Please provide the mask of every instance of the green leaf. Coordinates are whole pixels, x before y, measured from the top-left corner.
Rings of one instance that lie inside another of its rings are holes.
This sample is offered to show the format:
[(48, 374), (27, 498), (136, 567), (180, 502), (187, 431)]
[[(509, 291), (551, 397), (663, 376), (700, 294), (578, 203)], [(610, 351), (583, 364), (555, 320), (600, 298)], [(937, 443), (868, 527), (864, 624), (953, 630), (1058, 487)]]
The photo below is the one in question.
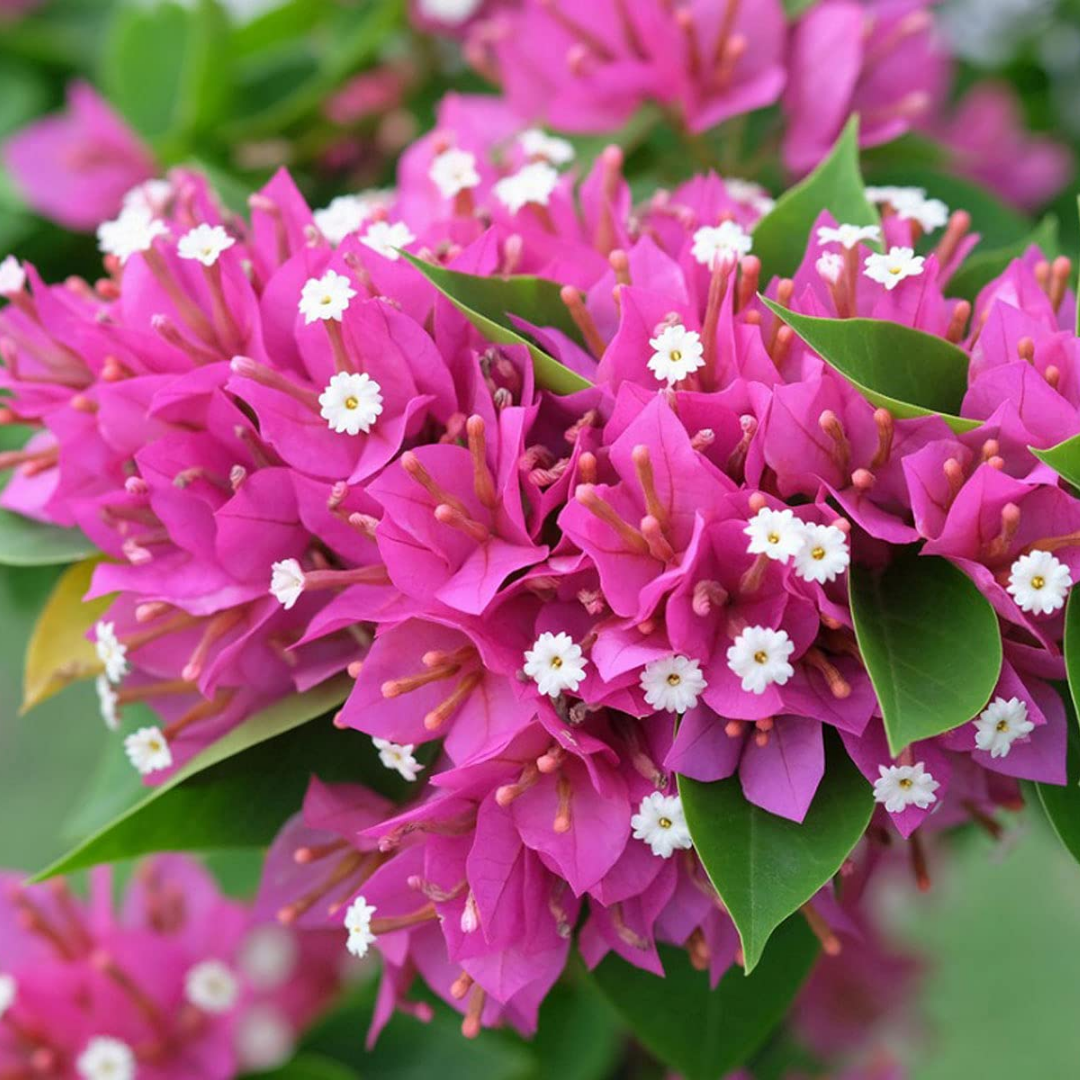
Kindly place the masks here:
[(79, 530), (61, 528), (33, 520), (4, 509), (0, 509), (0, 565), (28, 567), (65, 564), (77, 561), (95, 553), (95, 545)]
[(819, 0), (783, 0), (783, 5), (785, 13), (788, 19), (793, 21), (807, 12), (819, 2)]
[(759, 962), (771, 934), (832, 878), (863, 835), (874, 807), (869, 785), (834, 737), (827, 740), (825, 774), (802, 825), (773, 814), (747, 801), (737, 777), (708, 784), (679, 776), (679, 789), (695, 849), (739, 932), (748, 973)]
[(351, 1068), (331, 1058), (315, 1054), (301, 1053), (285, 1065), (272, 1071), (246, 1074), (247, 1080), (359, 1080), (360, 1075)]
[(1022, 256), (1030, 246), (1035, 245), (1051, 258), (1058, 251), (1058, 221), (1055, 215), (1046, 215), (1034, 230), (1015, 242), (984, 252), (981, 244), (948, 282), (947, 291), (950, 296), (968, 300), (973, 303), (982, 289), (1005, 270), (1012, 261)]
[(878, 211), (867, 200), (859, 168), (858, 117), (852, 117), (827, 158), (804, 180), (781, 196), (772, 211), (759, 222), (753, 231), (753, 251), (762, 261), (764, 282), (775, 276), (792, 276), (802, 261), (811, 229), (822, 211), (827, 209), (839, 223), (862, 225), (879, 224)]
[(1066, 849), (1080, 862), (1080, 728), (1077, 721), (1077, 702), (1080, 697), (1080, 604), (1075, 589), (1068, 598), (1065, 617), (1064, 648), (1068, 683), (1067, 687), (1057, 686), (1067, 713), (1068, 731), (1066, 781), (1065, 785), (1034, 783), (1039, 800), (1055, 832)]
[(801, 918), (790, 919), (775, 934), (771, 948), (754, 972), (747, 976), (734, 966), (724, 976), (715, 991), (710, 990), (708, 974), (694, 970), (685, 951), (661, 945), (660, 952), (666, 975), (663, 979), (642, 970), (611, 953), (594, 971), (593, 978), (624, 1018), (635, 1035), (662, 1063), (688, 1080), (716, 1080), (744, 1063), (764, 1042), (783, 1017), (817, 957), (817, 942)]
[(967, 388), (969, 359), (967, 354), (947, 340), (892, 322), (864, 318), (837, 319), (817, 318), (796, 313), (762, 296), (763, 302), (827, 363), (852, 383), (874, 404), (885, 407), (897, 417), (913, 417), (938, 414), (956, 431), (972, 430), (981, 422), (957, 416)]
[(926, 739), (958, 727), (978, 715), (985, 706), (999, 678), (1002, 663), (1002, 646), (997, 617), (990, 603), (963, 572), (941, 557), (918, 555), (909, 550), (881, 572), (853, 566), (850, 583), (850, 605), (858, 645), (880, 703), (891, 752), (896, 755), (914, 741)]
[(346, 698), (351, 680), (335, 679), (303, 694), (294, 695), (254, 715), (214, 743), (162, 785), (152, 789), (140, 788), (141, 798), (39, 875), (37, 881), (101, 863), (113, 862), (155, 851), (194, 851), (267, 845), (287, 818), (298, 809), (311, 773), (328, 780), (346, 780), (362, 773), (355, 751), (364, 751), (363, 742), (337, 730), (329, 722), (308, 724)]
[(511, 326), (508, 312), (538, 327), (553, 327), (580, 341), (580, 335), (560, 297), (560, 287), (551, 281), (535, 277), (486, 278), (451, 270), (424, 262), (407, 253), (403, 253), (406, 259), (428, 279), (485, 336), (496, 343), (525, 345), (529, 349), (539, 385), (560, 394), (569, 394), (589, 386), (589, 382), (561, 364)]
[(530, 1046), (536, 1059), (535, 1080), (554, 1078), (560, 1080), (604, 1080), (613, 1075), (618, 1057), (623, 1049), (623, 1039), (613, 1011), (592, 980), (583, 978), (571, 979), (564, 976), (546, 996), (540, 1010), (537, 1032)]
[(58, 692), (71, 682), (97, 675), (103, 669), (93, 644), (86, 637), (87, 632), (110, 605), (112, 597), (102, 597), (87, 602), (83, 599), (90, 586), (92, 575), (100, 559), (88, 559), (71, 566), (62, 574), (38, 617), (28, 643), (25, 661), (21, 712), (25, 712)]
[(179, 153), (195, 132), (211, 130), (223, 111), (231, 88), (228, 21), (217, 0), (196, 0), (189, 8), (168, 0), (150, 6), (126, 3), (117, 9), (104, 52), (101, 75), (105, 92), (126, 119), (167, 155)]
[(1028, 447), (1031, 453), (1054, 470), (1063, 479), (1075, 487), (1080, 487), (1080, 434), (1046, 449)]

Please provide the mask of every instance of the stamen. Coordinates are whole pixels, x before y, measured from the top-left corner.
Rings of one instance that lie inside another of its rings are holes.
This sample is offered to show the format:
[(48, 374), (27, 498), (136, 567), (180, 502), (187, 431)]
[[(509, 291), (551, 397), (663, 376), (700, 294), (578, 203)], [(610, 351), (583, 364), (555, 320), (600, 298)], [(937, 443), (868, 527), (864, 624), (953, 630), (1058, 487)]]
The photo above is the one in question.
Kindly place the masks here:
[(159, 1033), (163, 1032), (167, 1026), (167, 1020), (158, 1005), (116, 961), (106, 950), (96, 950), (90, 959), (92, 966), (105, 975), (124, 992), (127, 997)]
[(579, 291), (573, 286), (563, 286), (560, 292), (560, 298), (567, 309), (573, 321), (581, 333), (591, 354), (598, 360), (603, 357), (606, 346), (593, 317), (586, 307)]
[(469, 511), (463, 502), (455, 496), (445, 490), (434, 480), (421, 463), (417, 456), (411, 451), (406, 451), (400, 459), (402, 467), (407, 474), (430, 494), (437, 504), (445, 504), (455, 509), (464, 517), (469, 518)]
[(382, 684), (381, 692), (384, 698), (392, 698), (409, 693), (426, 685), (443, 680), (457, 674), (460, 670), (460, 663), (446, 663), (433, 666), (427, 671), (408, 676), (386, 681)]
[(474, 979), (464, 971), (463, 970), (451, 985), (450, 992), (451, 996), (456, 1000), (463, 1000), (473, 985)]
[(133, 687), (126, 686), (116, 692), (118, 704), (123, 705), (143, 701), (157, 697), (196, 692), (196, 688), (192, 680), (182, 679), (164, 680)]
[(335, 371), (339, 373), (344, 372), (356, 372), (364, 370), (362, 363), (355, 363), (348, 350), (344, 337), (344, 330), (341, 322), (334, 319), (323, 319), (322, 321), (331, 344), (332, 351), (335, 362)]
[(749, 594), (755, 592), (761, 585), (767, 572), (770, 561), (767, 552), (757, 555), (751, 567), (742, 575), (739, 585), (740, 594)]
[(949, 495), (948, 500), (949, 504), (953, 502), (966, 481), (963, 467), (957, 459), (951, 458), (946, 460), (943, 466), (943, 471), (949, 487)]
[(1017, 343), (1017, 352), (1020, 359), (1030, 363), (1034, 363), (1036, 350), (1034, 341), (1031, 337), (1026, 336), (1019, 339)]
[(945, 230), (934, 252), (940, 265), (946, 266), (955, 254), (961, 242), (970, 230), (972, 222), (970, 214), (962, 210), (956, 210), (951, 215)]
[(1055, 313), (1059, 311), (1067, 290), (1072, 271), (1072, 264), (1070, 259), (1064, 256), (1060, 256), (1053, 261), (1050, 270), (1049, 286), (1047, 292), (1052, 307)]
[(289, 395), (316, 413), (320, 411), (318, 396), (315, 392), (302, 387), (275, 370), (248, 357), (236, 356), (230, 362), (231, 370), (240, 377), (248, 378), (270, 388), (278, 390)]
[(465, 676), (458, 684), (452, 693), (434, 709), (426, 714), (424, 718), (424, 727), (430, 731), (436, 731), (450, 718), (457, 709), (472, 692), (480, 682), (483, 677), (483, 671), (475, 671)]
[[(280, 909), (277, 914), (278, 921), (287, 926), (295, 923), (298, 919), (331, 891), (358, 871), (367, 857), (361, 852), (351, 851), (337, 862), (328, 876), (313, 889), (298, 899)], [(356, 888), (363, 883), (358, 881)]]
[(1018, 531), (1021, 519), (1021, 510), (1015, 503), (1007, 503), (1002, 508), (1000, 517), (1001, 525), (999, 533), (986, 547), (986, 557), (988, 561), (995, 561), (1006, 557)]
[(886, 408), (877, 408), (874, 413), (874, 419), (878, 432), (878, 448), (870, 463), (871, 468), (876, 469), (886, 464), (890, 457), (895, 431), (895, 424), (891, 413)]
[(972, 310), (970, 302), (964, 300), (958, 302), (953, 310), (949, 326), (946, 332), (946, 339), (955, 344), (962, 341)]
[(688, 938), (686, 947), (688, 952), (691, 964), (697, 971), (708, 971), (711, 957), (710, 951), (701, 928), (697, 926)]
[(159, 313), (151, 316), (151, 327), (166, 343), (183, 352), (191, 359), (194, 364), (201, 366), (220, 362), (221, 356), (217, 353), (189, 341), (181, 332), (174, 322), (165, 314)]
[(675, 551), (666, 538), (660, 523), (653, 515), (646, 515), (641, 522), (641, 531), (648, 545), (650, 555), (662, 563), (669, 563), (675, 559)]
[(638, 481), (644, 496), (647, 513), (656, 520), (663, 529), (671, 522), (668, 508), (663, 504), (656, 487), (649, 448), (645, 445), (638, 445), (633, 448), (632, 459)]
[(219, 688), (213, 698), (202, 702), (196, 705), (166, 727), (163, 732), (166, 741), (170, 742), (174, 740), (187, 728), (198, 722), (218, 715), (227, 708), (237, 692), (237, 687)]
[(391, 933), (438, 919), (438, 914), (434, 903), (431, 902), (412, 912), (396, 916), (377, 917), (371, 920), (371, 932), (376, 935)]
[(348, 841), (339, 838), (322, 844), (305, 846), (295, 849), (293, 855), (294, 862), (300, 865), (306, 865), (315, 862), (349, 847)]
[(736, 297), (736, 311), (741, 311), (745, 309), (758, 293), (760, 284), (761, 262), (757, 256), (747, 255), (740, 260), (738, 289)]
[(862, 493), (868, 492), (872, 488), (876, 482), (876, 477), (872, 472), (864, 468), (858, 468), (851, 475), (852, 486)]
[(847, 472), (850, 464), (851, 448), (840, 420), (832, 410), (824, 410), (819, 417), (819, 427), (831, 440), (833, 444), (830, 454), (833, 461), (842, 472)]
[(478, 544), (484, 544), (490, 539), (491, 533), (487, 527), (451, 505), (443, 503), (435, 507), (434, 514), (437, 521), (464, 533)]
[(728, 593), (719, 583), (713, 580), (702, 579), (696, 583), (693, 591), (692, 608), (695, 614), (701, 617), (707, 617), (714, 608), (724, 607), (728, 600)]
[(810, 902), (806, 902), (800, 909), (808, 925), (820, 942), (826, 955), (835, 957), (841, 953), (842, 947), (840, 940), (833, 932), (826, 921)]
[(610, 505), (602, 500), (594, 485), (590, 483), (579, 484), (575, 492), (575, 499), (595, 516), (615, 532), (627, 547), (637, 554), (645, 554), (649, 552), (649, 544), (643, 535), (622, 519)]
[(485, 991), (478, 985), (473, 985), (470, 992), (469, 1001), (461, 1029), (464, 1037), (471, 1039), (475, 1038), (481, 1033), (482, 1015), (486, 997)]
[(495, 796), (497, 804), (503, 808), (508, 807), (515, 799), (535, 785), (541, 775), (535, 763), (528, 763), (523, 769), (516, 783), (500, 786), (496, 791)]
[(931, 887), (931, 882), (922, 835), (918, 832), (914, 832), (909, 839), (911, 862), (913, 871), (918, 889), (923, 892), (927, 892)]
[(721, 259), (714, 265), (710, 279), (706, 309), (702, 332), (703, 362), (701, 380), (706, 386), (713, 386), (716, 382), (717, 337), (720, 314), (727, 287), (731, 266), (727, 260)]
[(483, 418), (478, 415), (473, 415), (467, 420), (466, 427), (469, 451), (472, 459), (474, 489), (481, 504), (490, 509), (494, 509), (499, 502), (494, 479), (486, 461), (486, 447), (485, 426)]
[(843, 700), (850, 696), (852, 688), (836, 667), (831, 663), (820, 649), (812, 646), (804, 655), (804, 660), (812, 667), (822, 674), (833, 697), (839, 700)]

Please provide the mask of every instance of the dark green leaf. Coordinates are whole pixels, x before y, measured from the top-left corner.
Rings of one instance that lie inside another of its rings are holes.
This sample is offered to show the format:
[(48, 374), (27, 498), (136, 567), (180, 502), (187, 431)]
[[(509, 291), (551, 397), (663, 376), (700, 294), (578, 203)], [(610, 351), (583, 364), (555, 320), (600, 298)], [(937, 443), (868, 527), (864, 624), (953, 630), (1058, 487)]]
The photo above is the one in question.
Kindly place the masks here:
[(42, 566), (64, 564), (77, 561), (97, 552), (92, 542), (76, 529), (63, 529), (26, 518), (5, 509), (0, 509), (0, 565), (17, 566)]
[(773, 814), (747, 801), (737, 777), (707, 784), (679, 776), (679, 789), (696, 851), (740, 933), (747, 971), (755, 969), (774, 930), (816, 894), (834, 875), (864, 833), (873, 809), (870, 787), (834, 737), (827, 741), (826, 771), (802, 825)]
[(895, 756), (912, 742), (941, 734), (971, 720), (984, 708), (999, 678), (1002, 661), (1002, 646), (997, 617), (990, 603), (963, 572), (941, 557), (919, 556), (910, 551), (895, 559), (885, 571), (851, 568), (850, 605), (858, 646), (878, 697), (891, 750)]
[(888, 408), (897, 418), (939, 414), (955, 431), (966, 431), (978, 426), (979, 421), (963, 419), (957, 415), (968, 386), (968, 355), (949, 341), (893, 322), (861, 318), (831, 319), (812, 317), (793, 312), (764, 297), (763, 302), (824, 360), (860, 390), (872, 403)]
[(531, 353), (538, 385), (561, 394), (569, 394), (589, 386), (588, 381), (564, 366), (513, 327), (507, 315), (512, 314), (539, 328), (554, 327), (576, 339), (581, 338), (561, 300), (559, 286), (544, 279), (526, 276), (503, 278), (474, 276), (430, 264), (404, 253), (406, 258), (485, 336), (496, 343), (525, 345)]
[(371, 982), (352, 995), (335, 1011), (315, 1025), (303, 1039), (302, 1052), (318, 1054), (349, 1064), (369, 1080), (539, 1080), (527, 1045), (503, 1030), (483, 1030), (477, 1039), (464, 1039), (461, 1033), (461, 1016), (432, 995), (420, 992), (433, 1008), (433, 1019), (426, 1024), (401, 1012), (395, 1014), (370, 1052), (365, 1050), (364, 1042), (372, 1017), (375, 989)]
[(320, 1055), (303, 1053), (298, 1055), (285, 1065), (273, 1071), (245, 1074), (247, 1080), (359, 1080), (360, 1074), (342, 1063)]
[(1080, 487), (1080, 435), (1076, 435), (1045, 450), (1029, 447), (1030, 451), (1039, 459), (1052, 468), (1063, 479), (1075, 487)]
[(768, 281), (771, 276), (792, 276), (802, 262), (811, 230), (822, 211), (827, 209), (839, 223), (862, 225), (877, 224), (880, 216), (867, 199), (859, 170), (858, 119), (854, 116), (848, 123), (830, 154), (807, 178), (780, 197), (772, 211), (756, 225), (753, 235), (753, 251), (763, 262), (763, 280)]
[(950, 296), (965, 299), (974, 302), (981, 290), (1004, 271), (1013, 260), (1022, 256), (1031, 245), (1037, 246), (1049, 257), (1053, 257), (1058, 249), (1058, 222), (1055, 216), (1047, 215), (1034, 230), (1017, 241), (998, 248), (984, 251), (981, 243), (948, 283), (947, 291)]
[(49, 100), (48, 86), (34, 67), (5, 57), (0, 65), (0, 137), (6, 136), (25, 124), (47, 108)]
[(40, 880), (97, 864), (118, 861), (154, 851), (196, 851), (266, 845), (284, 821), (298, 809), (312, 772), (327, 780), (351, 779), (363, 773), (356, 753), (365, 751), (364, 741), (334, 728), (329, 722), (307, 723), (345, 700), (350, 682), (338, 678), (303, 694), (294, 695), (253, 716), (206, 749), (159, 788), (141, 788), (141, 798), (38, 876)]
[(727, 972), (714, 992), (710, 990), (708, 975), (693, 969), (685, 952), (663, 945), (660, 952), (666, 974), (663, 979), (635, 967), (612, 953), (594, 971), (593, 978), (622, 1015), (637, 1038), (664, 1064), (688, 1080), (716, 1080), (742, 1064), (758, 1049), (785, 1014), (817, 955), (817, 941), (799, 916), (786, 922), (777, 932), (768, 952), (754, 972), (747, 977), (736, 966)]
[[(1076, 860), (1080, 863), (1080, 727), (1077, 722), (1075, 701), (1080, 685), (1080, 603), (1074, 604), (1070, 595), (1066, 619), (1066, 656), (1069, 673), (1069, 687), (1058, 687), (1068, 716), (1067, 779), (1064, 785), (1034, 783), (1041, 805), (1054, 831), (1064, 846)], [(1071, 648), (1069, 644), (1070, 634), (1072, 638)]]
[(591, 980), (582, 978), (573, 980), (564, 978), (547, 994), (540, 1011), (537, 1032), (530, 1047), (536, 1060), (535, 1080), (554, 1078), (560, 1080), (604, 1080), (613, 1075), (616, 1060), (623, 1047), (622, 1035), (611, 1008)]

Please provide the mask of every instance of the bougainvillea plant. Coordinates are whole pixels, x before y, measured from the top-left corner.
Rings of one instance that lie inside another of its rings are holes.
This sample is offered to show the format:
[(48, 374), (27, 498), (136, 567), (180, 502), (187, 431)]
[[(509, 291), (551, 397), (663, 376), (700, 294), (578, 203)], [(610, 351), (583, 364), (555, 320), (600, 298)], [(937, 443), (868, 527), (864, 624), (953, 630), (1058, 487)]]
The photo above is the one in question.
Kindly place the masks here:
[[(279, 1076), (342, 1078), (333, 1029), (303, 1033), (332, 996), (350, 1001), (338, 1023), (377, 1054), (402, 1015), (495, 1049), (491, 1027), (556, 1040), (572, 1014), (606, 998), (652, 1058), (687, 1080), (716, 1080), (795, 1040), (831, 1076), (900, 1076), (875, 1034), (915, 972), (881, 941), (872, 897), (884, 887), (927, 889), (953, 832), (972, 825), (997, 836), (1004, 812), (1039, 802), (1070, 849), (1080, 854), (1073, 688), (1079, 685), (1080, 375), (1073, 272), (1049, 225), (1012, 244), (983, 243), (981, 213), (916, 186), (863, 184), (859, 147), (888, 140), (927, 90), (877, 82), (873, 59), (933, 81), (921, 4), (900, 4), (866, 41), (827, 116), (811, 73), (790, 61), (781, 5), (719, 4), (701, 13), (611, 1), (577, 22), (555, 0), (470, 10), (427, 4), (419, 17), (463, 24), (469, 58), (504, 84), (505, 98), (451, 94), (400, 160), (397, 185), (311, 207), (284, 169), (233, 213), (198, 170), (142, 176), (97, 230), (103, 276), (50, 283), (14, 253), (0, 261), (0, 423), (29, 437), (0, 461), (12, 473), (0, 499), (0, 562), (66, 565), (29, 645), (25, 704), (32, 706), (76, 678), (93, 679), (112, 760), (95, 829), (30, 885), (13, 873), (0, 894), (0, 1080), (217, 1079), (281, 1065), (299, 1041), (309, 1053)], [(705, 168), (669, 188), (629, 173), (625, 148), (578, 143), (528, 121), (606, 132), (648, 99), (675, 113), (686, 136), (781, 96), (792, 120), (782, 154), (803, 181), (781, 193)], [(239, 848), (261, 852), (258, 892), (250, 907), (224, 898), (185, 853)], [(840, 34), (853, 5), (825, 0), (798, 33)], [(107, 865), (146, 855), (116, 915)], [(566, 51), (573, 62), (557, 79), (528, 60), (536, 48)], [(85, 901), (58, 881), (93, 867)]]

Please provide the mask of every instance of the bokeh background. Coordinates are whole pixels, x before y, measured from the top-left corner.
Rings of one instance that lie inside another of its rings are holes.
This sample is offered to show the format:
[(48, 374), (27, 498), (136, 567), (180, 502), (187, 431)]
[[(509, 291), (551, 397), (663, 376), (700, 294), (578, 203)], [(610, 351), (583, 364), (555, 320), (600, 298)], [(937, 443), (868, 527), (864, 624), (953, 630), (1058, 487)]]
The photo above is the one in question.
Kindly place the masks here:
[[(388, 183), (397, 151), (430, 122), (436, 100), (447, 87), (475, 88), (479, 81), (431, 42), (406, 41), (401, 0), (343, 3), (332, 0), (231, 0), (229, 13), (211, 0), (187, 4), (115, 4), (107, 0), (55, 0), (21, 23), (0, 27), (0, 140), (40, 114), (61, 106), (66, 82), (76, 76), (91, 80), (169, 163), (197, 162), (237, 197), (266, 178), (274, 164), (286, 161), (315, 205), (342, 191)], [(887, 912), (896, 937), (924, 958), (926, 973), (918, 1023), (902, 1049), (914, 1080), (1009, 1080), (1030, 1076), (1036, 1047), (1039, 1077), (1068, 1077), (1080, 1073), (1080, 868), (1062, 851), (1040, 815), (1017, 818), (1000, 843), (976, 834), (956, 845), (932, 867), (933, 888), (918, 900), (905, 887)], [(91, 685), (73, 686), (23, 717), (20, 713), (23, 652), (34, 621), (60, 570), (3, 568), (0, 579), (0, 865), (40, 869), (90, 826), (103, 807), (87, 805), (107, 753)], [(943, 5), (942, 21), (965, 62), (965, 81), (993, 72), (1019, 90), (1029, 125), (1080, 144), (1080, 0), (954, 0)], [(35, 215), (0, 168), (0, 257), (11, 249), (38, 263), (46, 276), (91, 270), (97, 258), (92, 237), (69, 233)], [(324, 105), (334, 92), (376, 63), (393, 78), (371, 86), (368, 105), (359, 90), (335, 120)], [(1060, 218), (1062, 250), (1074, 252), (1080, 244), (1072, 189), (1050, 207)], [(462, 1068), (493, 1076), (514, 1075), (513, 1054), (472, 1059)], [(220, 22), (221, 37), (192, 38), (193, 10)], [(244, 861), (219, 858), (212, 865), (228, 868), (228, 887), (244, 889)], [(454, 1075), (456, 1037), (448, 1037), (443, 1075)], [(181, 58), (165, 80), (152, 67), (174, 53)], [(428, 1074), (428, 1064), (417, 1062), (417, 1076)]]

